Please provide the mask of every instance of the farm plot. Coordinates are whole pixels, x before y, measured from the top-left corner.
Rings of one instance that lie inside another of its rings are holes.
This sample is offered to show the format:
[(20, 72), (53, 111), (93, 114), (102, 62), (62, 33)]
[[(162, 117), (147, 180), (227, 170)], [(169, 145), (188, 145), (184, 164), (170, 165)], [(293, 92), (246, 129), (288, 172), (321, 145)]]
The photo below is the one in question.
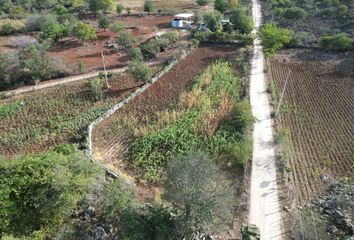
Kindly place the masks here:
[(121, 125), (121, 119), (131, 119), (131, 124), (134, 121), (149, 121), (148, 118), (158, 111), (163, 110), (175, 104), (182, 92), (189, 88), (197, 75), (210, 64), (218, 59), (233, 60), (237, 53), (237, 47), (228, 45), (204, 45), (196, 50), (168, 72), (164, 75), (144, 92), (107, 119), (95, 128), (93, 134), (93, 153), (96, 159), (102, 162), (109, 168), (117, 172), (121, 172), (127, 170), (129, 173), (129, 166), (124, 159), (124, 151), (131, 142), (131, 134), (118, 133), (113, 130)]
[(103, 100), (99, 101), (95, 101), (88, 85), (87, 82), (74, 83), (65, 85), (61, 85), (47, 89), (23, 95), (16, 96), (10, 99), (0, 100), (0, 155), (11, 156), (32, 153), (44, 151), (60, 143), (82, 141), (82, 134), (85, 127), (92, 121), (101, 115), (112, 106), (133, 91), (143, 83), (134, 82), (128, 75), (119, 75), (116, 77), (112, 77), (110, 80), (112, 86), (110, 90), (105, 92), (105, 96)]
[(293, 184), (296, 190), (297, 200), (302, 201), (308, 201), (317, 194), (321, 193), (326, 187), (326, 179), (339, 178), (345, 176), (352, 177), (354, 160), (354, 114), (354, 103), (353, 99), (354, 93), (354, 76), (347, 74), (338, 75), (332, 67), (313, 62), (305, 62), (298, 64), (287, 64), (274, 60), (269, 62), (271, 67), (271, 77), (274, 82), (279, 94), (284, 85), (284, 81), (290, 69), (291, 73), (288, 83), (280, 116), (276, 121), (277, 127), (289, 131), (290, 147), (290, 161)]

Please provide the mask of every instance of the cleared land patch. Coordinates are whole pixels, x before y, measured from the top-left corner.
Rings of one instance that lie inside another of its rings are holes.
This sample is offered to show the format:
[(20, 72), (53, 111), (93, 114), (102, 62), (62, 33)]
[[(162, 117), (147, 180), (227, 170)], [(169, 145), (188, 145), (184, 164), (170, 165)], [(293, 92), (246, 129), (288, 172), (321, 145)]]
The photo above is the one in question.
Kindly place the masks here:
[(338, 74), (333, 67), (316, 62), (304, 62), (297, 64), (290, 63), (286, 64), (272, 59), (270, 63), (271, 71), (271, 78), (274, 82), (279, 96), (289, 69), (291, 73), (281, 109), (280, 117), (276, 119), (277, 128), (289, 130), (290, 146), (290, 163), (292, 175), (292, 180), (296, 190), (296, 194), (299, 201), (307, 201), (324, 190), (327, 185), (325, 180), (346, 176), (351, 177), (354, 170), (354, 141), (354, 104), (353, 100), (354, 76), (349, 74)]

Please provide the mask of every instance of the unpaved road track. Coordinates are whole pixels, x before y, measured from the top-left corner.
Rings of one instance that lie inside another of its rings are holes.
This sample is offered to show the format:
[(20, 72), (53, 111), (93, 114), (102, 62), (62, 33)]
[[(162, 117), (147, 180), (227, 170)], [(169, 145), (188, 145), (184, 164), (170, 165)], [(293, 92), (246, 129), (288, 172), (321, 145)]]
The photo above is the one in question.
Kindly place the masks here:
[[(250, 208), (249, 223), (255, 224), (261, 229), (261, 240), (276, 239), (282, 239), (280, 206), (279, 201), (276, 177), (276, 169), (274, 153), (274, 144), (272, 132), (272, 122), (270, 116), (270, 110), (266, 90), (266, 86), (264, 76), (264, 57), (259, 39), (257, 38), (255, 41), (253, 57), (251, 63), (252, 65), (250, 85), (250, 97), (253, 115), (258, 119), (254, 127), (253, 140), (253, 157), (251, 179)], [(261, 22), (261, 7), (258, 0), (253, 0), (253, 5), (252, 10), (254, 21), (256, 26), (255, 33), (257, 32)]]

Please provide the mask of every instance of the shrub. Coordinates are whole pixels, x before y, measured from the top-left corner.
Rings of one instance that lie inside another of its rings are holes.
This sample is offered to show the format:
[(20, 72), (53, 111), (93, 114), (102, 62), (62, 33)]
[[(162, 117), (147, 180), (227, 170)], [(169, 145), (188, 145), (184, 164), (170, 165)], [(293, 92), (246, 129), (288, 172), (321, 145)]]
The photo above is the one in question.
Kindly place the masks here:
[(166, 200), (171, 202), (176, 208), (180, 209), (183, 213), (179, 223), (179, 228), (183, 235), (189, 240), (194, 232), (203, 232), (207, 230), (215, 232), (230, 223), (232, 218), (233, 206), (232, 202), (234, 191), (229, 181), (226, 180), (223, 173), (207, 155), (201, 152), (197, 152), (185, 157), (181, 157), (171, 160), (167, 169), (166, 178), (164, 185), (165, 192), (163, 196)]
[(57, 22), (47, 22), (42, 25), (41, 30), (43, 32), (43, 36), (45, 39), (49, 39), (55, 42), (59, 41), (62, 38), (68, 35), (68, 30), (64, 25), (60, 24)]
[(245, 34), (249, 34), (253, 30), (254, 26), (253, 20), (252, 19), (247, 13), (245, 9), (241, 8), (238, 8), (231, 12), (231, 14), (230, 21), (233, 23), (234, 27), (234, 29), (239, 31), (240, 33)]
[(144, 59), (148, 60), (151, 59), (156, 58), (158, 53), (161, 51), (159, 46), (156, 41), (150, 41), (141, 45), (141, 51), (143, 55)]
[(228, 7), (228, 2), (225, 0), (215, 0), (214, 5), (214, 9), (222, 13), (226, 11), (227, 10), (229, 6)]
[(140, 48), (134, 47), (132, 49), (131, 47), (130, 55), (130, 59), (134, 61), (141, 61), (143, 60), (143, 56), (141, 51)]
[(83, 22), (78, 22), (76, 26), (74, 28), (74, 35), (79, 39), (77, 40), (82, 41), (93, 40), (97, 38), (95, 29), (91, 26), (90, 25)]
[(155, 6), (152, 1), (148, 0), (146, 0), (144, 3), (144, 11), (148, 13), (154, 12), (155, 10)]
[(301, 8), (297, 7), (293, 7), (285, 9), (282, 15), (285, 19), (290, 21), (293, 22), (303, 20), (306, 16), (307, 14), (305, 10)]
[(125, 28), (123, 22), (119, 21), (114, 21), (116, 22), (111, 23), (109, 27), (110, 30), (117, 33), (118, 32), (120, 32), (124, 30)]
[(124, 182), (120, 179), (116, 179), (111, 183), (106, 185), (102, 194), (102, 201), (101, 206), (103, 214), (105, 218), (113, 223), (120, 223), (121, 217), (126, 211), (130, 211), (133, 206), (134, 192), (131, 186)]
[(196, 0), (197, 4), (200, 6), (205, 6), (209, 4), (209, 0)]
[(113, 0), (88, 0), (89, 4), (89, 8), (92, 12), (97, 13), (99, 11), (106, 11), (111, 9), (113, 5)]
[(68, 10), (65, 6), (61, 5), (57, 5), (53, 8), (53, 12), (57, 15), (61, 15), (68, 14), (69, 11)]
[(11, 35), (15, 33), (16, 33), (17, 30), (16, 29), (10, 22), (7, 22), (3, 24), (0, 32), (1, 35)]
[(151, 69), (142, 62), (138, 61), (133, 61), (129, 63), (128, 67), (130, 72), (135, 80), (138, 81), (148, 82), (151, 81)]
[(223, 30), (222, 29), (222, 24), (221, 20), (223, 19), (223, 15), (220, 12), (216, 11), (210, 11), (212, 12), (208, 12), (203, 15), (203, 20), (204, 22), (210, 30), (214, 32)]
[(274, 56), (277, 50), (283, 47), (291, 41), (292, 37), (292, 32), (286, 29), (279, 28), (275, 23), (266, 23), (260, 28), (259, 35), (261, 39), (262, 43), (264, 47), (265, 54), (270, 57)]
[(11, 160), (0, 160), (0, 170), (1, 174), (0, 185), (0, 200), (1, 204), (0, 213), (0, 233), (12, 235), (23, 237), (31, 235), (37, 235), (40, 231), (43, 237), (31, 239), (53, 239), (59, 227), (69, 221), (70, 216), (89, 189), (89, 185), (102, 173), (98, 167), (86, 159), (85, 155), (77, 150), (73, 151), (69, 150), (69, 152), (63, 153), (59, 151), (52, 151), (36, 155), (25, 156), (20, 158)]
[(101, 14), (103, 15), (100, 15), (99, 20), (99, 27), (105, 29), (105, 30), (109, 27), (110, 23), (110, 19), (105, 15)]
[(121, 4), (117, 4), (116, 7), (116, 11), (119, 15), (120, 14), (123, 12), (124, 8), (125, 7)]
[(314, 34), (307, 32), (293, 32), (292, 35), (292, 39), (287, 45), (287, 47), (292, 47), (296, 48), (298, 47), (302, 47), (306, 48), (313, 47), (315, 43), (317, 40), (316, 36)]
[(97, 101), (102, 99), (103, 97), (103, 91), (104, 83), (102, 78), (97, 77), (95, 78), (90, 79), (89, 83), (90, 89), (93, 95), (94, 100), (96, 100)]
[(117, 44), (119, 44), (123, 49), (127, 49), (132, 47), (133, 45), (133, 43), (137, 42), (137, 39), (132, 36), (132, 35), (127, 32), (125, 32), (118, 36), (116, 40)]
[(321, 37), (320, 41), (320, 45), (321, 49), (325, 50), (341, 52), (344, 51), (348, 51), (353, 49), (353, 40), (350, 38), (344, 33), (340, 33), (332, 36), (327, 36)]

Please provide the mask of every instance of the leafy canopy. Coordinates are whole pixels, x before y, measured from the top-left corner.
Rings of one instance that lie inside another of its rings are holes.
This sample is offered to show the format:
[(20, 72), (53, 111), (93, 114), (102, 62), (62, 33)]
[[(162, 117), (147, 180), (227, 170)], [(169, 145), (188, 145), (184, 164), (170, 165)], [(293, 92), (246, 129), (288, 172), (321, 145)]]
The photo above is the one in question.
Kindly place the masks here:
[(27, 156), (10, 160), (0, 159), (0, 171), (1, 175), (0, 184), (0, 232), (21, 237), (33, 234), (36, 232), (43, 232), (48, 239), (52, 238), (60, 225), (65, 223), (72, 212), (88, 190), (90, 184), (102, 172), (94, 164), (87, 160), (83, 153), (77, 151), (73, 145), (63, 145), (52, 151), (42, 154)]
[(277, 50), (282, 48), (283, 47), (287, 44), (291, 42), (292, 38), (292, 32), (289, 30), (280, 28), (274, 23), (266, 23), (260, 28), (259, 33), (262, 43), (264, 47), (265, 54), (270, 57), (274, 56)]

